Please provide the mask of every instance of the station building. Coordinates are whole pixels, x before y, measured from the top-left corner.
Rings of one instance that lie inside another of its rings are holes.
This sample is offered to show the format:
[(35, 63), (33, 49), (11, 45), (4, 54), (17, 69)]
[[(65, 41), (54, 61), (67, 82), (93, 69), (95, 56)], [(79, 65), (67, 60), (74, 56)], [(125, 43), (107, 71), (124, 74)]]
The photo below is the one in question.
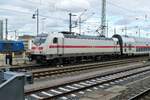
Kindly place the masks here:
[(27, 51), (27, 52), (31, 50), (31, 45), (32, 41), (34, 38), (34, 36), (30, 35), (22, 35), (24, 36), (19, 36), (19, 40), (23, 41), (24, 43), (25, 50)]

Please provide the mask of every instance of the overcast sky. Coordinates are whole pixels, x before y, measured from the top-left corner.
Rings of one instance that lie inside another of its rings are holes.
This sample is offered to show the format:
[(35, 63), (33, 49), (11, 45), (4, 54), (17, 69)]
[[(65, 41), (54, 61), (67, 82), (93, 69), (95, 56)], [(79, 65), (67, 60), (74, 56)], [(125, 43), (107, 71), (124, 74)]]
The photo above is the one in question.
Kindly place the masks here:
[[(68, 25), (69, 21), (68, 20), (69, 18), (68, 13), (71, 12), (76, 15), (78, 15), (73, 17), (73, 21), (77, 21), (81, 13), (84, 13), (81, 17), (83, 21), (82, 26), (82, 32), (84, 32), (87, 34), (94, 34), (96, 29), (100, 26), (101, 16), (101, 0), (0, 0), (0, 19), (3, 19), (8, 18), (9, 27), (9, 31), (12, 31), (17, 30), (21, 36), (21, 34), (32, 34), (36, 35), (36, 20), (32, 18), (33, 13), (34, 15), (36, 9), (39, 8), (40, 16), (40, 32), (52, 32), (57, 31), (68, 30)], [(143, 37), (146, 36), (146, 33), (150, 33), (150, 2), (147, 0), (107, 0), (107, 18), (109, 26), (109, 35), (111, 36), (114, 32), (114, 28), (116, 28), (118, 34), (123, 34), (126, 32), (122, 32), (122, 28), (127, 27), (128, 31), (127, 30), (128, 34), (133, 35), (139, 35), (135, 32), (139, 30), (138, 28), (140, 28), (141, 33)], [(78, 27), (77, 27), (73, 29), (75, 30), (73, 31), (79, 32)], [(86, 9), (88, 10), (85, 12), (85, 8)]]

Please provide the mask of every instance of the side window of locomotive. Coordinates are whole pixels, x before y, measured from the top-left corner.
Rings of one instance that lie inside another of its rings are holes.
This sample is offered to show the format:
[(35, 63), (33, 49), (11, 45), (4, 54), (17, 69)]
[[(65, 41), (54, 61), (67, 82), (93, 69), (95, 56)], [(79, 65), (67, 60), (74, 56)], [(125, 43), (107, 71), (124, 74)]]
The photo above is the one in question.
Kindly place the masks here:
[(119, 45), (119, 42), (117, 40), (117, 45)]
[(58, 42), (58, 38), (54, 38), (53, 41), (54, 44), (57, 44)]

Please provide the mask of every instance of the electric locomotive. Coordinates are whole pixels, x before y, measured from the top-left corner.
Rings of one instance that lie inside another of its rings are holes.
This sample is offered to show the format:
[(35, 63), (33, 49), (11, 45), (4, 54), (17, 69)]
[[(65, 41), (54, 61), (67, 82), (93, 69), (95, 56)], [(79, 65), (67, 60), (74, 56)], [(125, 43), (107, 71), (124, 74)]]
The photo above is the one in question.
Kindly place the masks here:
[(106, 57), (107, 56), (120, 55), (120, 50), (118, 40), (117, 38), (109, 38), (94, 36), (90, 36), (77, 34), (73, 33), (65, 32), (59, 32), (61, 33), (43, 34), (42, 34), (36, 37), (33, 42), (32, 49), (31, 58), (32, 60), (36, 60), (37, 62), (42, 61), (51, 61), (54, 63), (61, 61), (66, 62), (78, 61), (82, 60), (95, 59), (95, 60), (100, 59), (104, 56)]
[(0, 53), (4, 53), (13, 52), (23, 52), (24, 50), (24, 45), (22, 41), (18, 41), (8, 40), (0, 40)]

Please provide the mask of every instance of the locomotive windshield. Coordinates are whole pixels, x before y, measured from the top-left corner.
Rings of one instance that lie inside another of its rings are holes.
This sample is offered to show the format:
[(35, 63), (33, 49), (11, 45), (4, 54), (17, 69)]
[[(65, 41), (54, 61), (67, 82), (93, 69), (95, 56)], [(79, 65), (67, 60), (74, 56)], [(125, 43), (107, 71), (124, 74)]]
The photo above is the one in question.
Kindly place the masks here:
[(37, 36), (36, 36), (33, 42), (35, 45), (40, 45), (44, 43), (45, 43), (46, 39), (48, 36), (48, 34), (41, 34)]

